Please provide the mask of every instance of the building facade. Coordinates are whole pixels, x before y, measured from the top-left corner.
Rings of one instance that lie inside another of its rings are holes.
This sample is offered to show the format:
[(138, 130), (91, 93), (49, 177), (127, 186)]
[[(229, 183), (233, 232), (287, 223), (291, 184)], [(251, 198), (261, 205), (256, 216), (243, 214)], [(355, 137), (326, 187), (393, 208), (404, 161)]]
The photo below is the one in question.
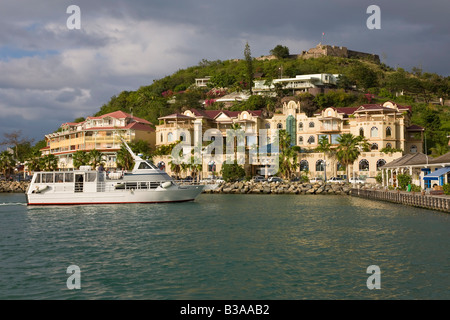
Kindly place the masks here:
[(59, 169), (74, 169), (72, 155), (78, 151), (84, 151), (88, 152), (95, 149), (103, 153), (105, 166), (107, 168), (116, 168), (116, 160), (117, 152), (122, 146), (121, 138), (128, 142), (143, 140), (148, 142), (150, 146), (155, 146), (155, 130), (149, 121), (135, 117), (122, 111), (117, 111), (97, 117), (88, 117), (85, 121), (78, 123), (64, 123), (57, 132), (45, 135), (47, 146), (41, 150), (43, 155), (50, 154), (55, 155), (58, 159)]
[[(302, 110), (300, 102), (290, 101), (284, 103), (282, 109), (269, 118), (263, 118), (261, 111), (247, 111), (237, 112), (212, 110), (208, 111), (192, 110), (187, 110), (182, 114), (176, 114), (160, 118), (160, 125), (156, 127), (157, 146), (183, 140), (182, 131), (187, 130), (193, 138), (195, 125), (201, 125), (203, 132), (211, 128), (220, 130), (225, 140), (227, 129), (231, 129), (233, 125), (239, 124), (246, 134), (246, 150), (250, 150), (253, 144), (258, 144), (259, 129), (267, 129), (270, 144), (270, 137), (274, 135), (277, 130), (285, 130), (291, 135), (291, 145), (299, 146), (302, 150), (298, 158), (299, 166), (298, 173), (307, 172), (310, 177), (316, 177), (329, 178), (333, 176), (345, 176), (346, 171), (336, 158), (315, 151), (322, 136), (326, 136), (332, 147), (338, 147), (337, 137), (345, 133), (350, 133), (356, 136), (363, 136), (368, 142), (370, 146), (370, 151), (361, 153), (359, 157), (349, 168), (350, 175), (365, 178), (375, 178), (380, 172), (383, 165), (409, 153), (413, 154), (422, 152), (423, 128), (411, 124), (411, 107), (398, 105), (389, 101), (383, 104), (368, 104), (350, 108), (327, 108), (309, 117)], [(261, 173), (265, 166), (261, 163), (246, 163), (245, 169), (249, 175)], [(220, 172), (220, 166), (216, 166), (214, 171), (208, 163), (203, 160), (203, 176), (210, 176), (212, 171)], [(392, 149), (388, 152), (381, 149)], [(169, 161), (168, 158), (159, 161)]]

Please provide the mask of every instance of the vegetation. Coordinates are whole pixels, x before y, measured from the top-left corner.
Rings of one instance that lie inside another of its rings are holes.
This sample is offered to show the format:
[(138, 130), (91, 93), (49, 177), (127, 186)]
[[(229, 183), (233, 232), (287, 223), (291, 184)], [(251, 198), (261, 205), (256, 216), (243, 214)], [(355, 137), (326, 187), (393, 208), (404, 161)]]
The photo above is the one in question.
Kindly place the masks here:
[(277, 45), (274, 49), (270, 50), (270, 54), (273, 55), (279, 59), (284, 59), (289, 57), (289, 48), (285, 46), (279, 45)]
[(448, 184), (444, 184), (443, 187), (444, 194), (449, 195), (450, 195), (450, 183), (446, 183)]
[(353, 163), (359, 156), (362, 151), (369, 151), (369, 146), (366, 139), (361, 136), (355, 136), (349, 133), (341, 134), (336, 140), (339, 144), (336, 150), (336, 156), (339, 161), (342, 165), (346, 167), (347, 183), (349, 180), (349, 165)]
[(15, 165), (16, 163), (13, 156), (10, 152), (6, 151), (4, 151), (0, 153), (0, 169), (2, 173), (5, 177), (9, 177), (14, 171)]
[(285, 130), (279, 130), (279, 134), (278, 138), (279, 144), (279, 174), (284, 178), (290, 178), (299, 166), (298, 158), (298, 154), (295, 150), (291, 145), (291, 138), (289, 133)]
[(245, 171), (243, 167), (237, 163), (236, 159), (233, 164), (229, 164), (225, 162), (222, 166), (221, 173), (222, 177), (225, 182), (236, 181), (241, 179), (245, 177)]
[(408, 185), (410, 185), (412, 181), (412, 179), (410, 175), (406, 173), (402, 174), (398, 174), (397, 177), (399, 189), (404, 191), (407, 189)]

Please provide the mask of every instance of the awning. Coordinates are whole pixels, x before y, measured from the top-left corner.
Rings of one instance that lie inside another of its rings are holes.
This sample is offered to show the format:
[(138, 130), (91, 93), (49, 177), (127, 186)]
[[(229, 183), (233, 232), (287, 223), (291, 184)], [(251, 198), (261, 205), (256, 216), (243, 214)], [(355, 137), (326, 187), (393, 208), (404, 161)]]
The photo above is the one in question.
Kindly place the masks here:
[(433, 172), (432, 172), (424, 177), (424, 180), (438, 180), (439, 178), (440, 177), (449, 172), (450, 172), (450, 167), (443, 167), (445, 168), (441, 168)]

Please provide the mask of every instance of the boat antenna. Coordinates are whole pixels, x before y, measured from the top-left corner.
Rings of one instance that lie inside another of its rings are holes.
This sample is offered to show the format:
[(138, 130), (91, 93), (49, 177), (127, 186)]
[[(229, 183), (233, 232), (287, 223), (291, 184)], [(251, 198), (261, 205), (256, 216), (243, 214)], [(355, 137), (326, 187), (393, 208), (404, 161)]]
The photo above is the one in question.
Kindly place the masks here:
[(131, 155), (135, 161), (143, 161), (143, 159), (135, 154), (131, 149), (124, 139), (121, 136), (120, 138), (121, 140), (125, 146), (128, 151)]

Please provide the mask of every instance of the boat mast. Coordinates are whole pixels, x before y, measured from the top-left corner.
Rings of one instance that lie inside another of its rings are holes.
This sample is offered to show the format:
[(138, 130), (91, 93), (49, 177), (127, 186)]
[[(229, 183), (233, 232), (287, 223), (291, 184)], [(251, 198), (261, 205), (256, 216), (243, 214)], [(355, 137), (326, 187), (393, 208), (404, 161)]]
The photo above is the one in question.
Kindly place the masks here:
[(133, 158), (135, 162), (138, 161), (144, 161), (141, 157), (137, 156), (131, 149), (124, 139), (121, 137), (120, 136), (121, 141), (122, 141), (126, 148)]

